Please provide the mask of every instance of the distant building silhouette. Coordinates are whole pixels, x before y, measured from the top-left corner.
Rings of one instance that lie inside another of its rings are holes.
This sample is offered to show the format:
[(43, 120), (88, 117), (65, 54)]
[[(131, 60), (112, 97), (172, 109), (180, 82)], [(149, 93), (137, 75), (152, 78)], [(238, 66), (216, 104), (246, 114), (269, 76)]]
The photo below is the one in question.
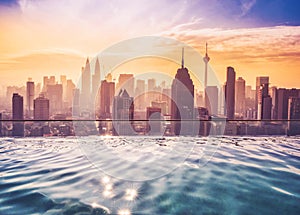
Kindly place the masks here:
[(50, 115), (55, 115), (53, 114), (61, 113), (62, 112), (63, 102), (63, 91), (62, 84), (56, 84), (54, 85), (48, 85), (47, 87), (47, 91), (46, 96), (49, 100), (50, 104)]
[(56, 84), (55, 80), (55, 76), (49, 76), (51, 77), (45, 76), (43, 78), (43, 87), (42, 91), (45, 92), (47, 91), (47, 87), (48, 85), (52, 85)]
[(197, 134), (201, 136), (208, 136), (210, 132), (211, 127), (211, 123), (207, 121), (203, 121), (205, 120), (209, 120), (210, 118), (208, 109), (203, 107), (197, 107), (196, 110), (196, 119), (199, 119), (200, 121), (200, 126), (198, 128)]
[(60, 78), (60, 83), (62, 84), (63, 92), (63, 101), (64, 103), (67, 99), (67, 94), (66, 96), (67, 88), (67, 79), (66, 75), (61, 75)]
[(296, 88), (288, 89), (284, 88), (280, 88), (276, 90), (276, 94), (274, 111), (276, 112), (275, 118), (273, 119), (288, 119), (288, 109), (289, 111), (288, 105), (288, 101), (290, 97), (300, 97), (300, 89), (294, 89)]
[(209, 112), (209, 114), (213, 115), (217, 115), (218, 113), (218, 105), (219, 91), (217, 86), (207, 86), (206, 89), (205, 103), (206, 107)]
[(171, 89), (169, 88), (163, 88), (162, 91), (162, 99), (161, 97), (162, 102), (166, 102), (166, 113), (164, 113), (162, 108), (162, 112), (165, 114), (170, 114), (171, 112)]
[(275, 107), (276, 105), (276, 101), (277, 87), (273, 86), (269, 88), (269, 94), (272, 100), (271, 115), (271, 119), (276, 119), (277, 117), (277, 112)]
[(263, 105), (263, 100), (262, 96), (265, 97), (267, 97), (268, 93), (269, 81), (269, 77), (256, 77), (256, 88), (255, 103), (256, 115), (256, 119), (261, 119), (262, 117), (262, 112), (263, 108), (262, 103)]
[[(24, 108), (23, 101), (23, 97), (16, 93), (14, 93), (12, 99), (12, 119), (15, 120), (23, 120), (24, 118), (23, 110)], [(12, 135), (14, 136), (23, 137), (24, 135), (24, 122), (13, 122), (13, 128)]]
[(107, 80), (103, 80), (102, 82), (101, 80), (100, 97), (100, 114), (101, 118), (111, 118), (113, 101), (115, 93), (115, 83), (113, 82), (108, 82)]
[(86, 110), (90, 110), (91, 108), (91, 75), (89, 59), (87, 58), (85, 67), (82, 67), (82, 80), (80, 104), (81, 109)]
[(156, 108), (162, 109), (161, 110), (161, 114), (166, 115), (168, 114), (167, 109), (167, 102), (165, 101), (152, 101), (151, 103), (151, 107)]
[(20, 87), (16, 86), (7, 86), (6, 91), (6, 98), (7, 108), (11, 108), (12, 106), (12, 98), (14, 93), (18, 93), (21, 96), (26, 97), (26, 87), (24, 86)]
[(272, 102), (272, 98), (268, 95), (267, 97), (263, 98), (262, 114), (261, 119), (266, 120), (270, 120), (271, 118)]
[(76, 86), (75, 85), (72, 81), (73, 80), (69, 79), (67, 80), (66, 91), (66, 100), (65, 100), (67, 104), (67, 107), (68, 109), (72, 107), (73, 99), (73, 93)]
[(272, 99), (269, 94), (269, 77), (258, 77), (257, 80), (257, 88), (259, 83), (260, 83), (259, 89), (258, 87), (257, 90), (257, 119), (259, 120), (264, 119), (262, 120), (271, 119), (272, 101)]
[(40, 96), (34, 100), (34, 119), (39, 120), (48, 120), (49, 118), (49, 109), (50, 111), (49, 103), (49, 99), (45, 98), (44, 94), (40, 94)]
[(156, 80), (153, 78), (149, 79), (148, 79), (147, 83), (148, 87), (148, 91), (153, 91), (156, 86)]
[[(300, 97), (290, 97), (288, 101), (288, 119), (291, 120), (300, 120)], [(288, 131), (290, 135), (299, 135), (300, 133), (300, 121), (289, 121), (288, 126)]]
[(146, 97), (145, 99), (146, 93), (145, 95), (146, 91), (146, 87), (145, 80), (141, 80), (140, 79), (136, 80), (135, 97), (136, 98), (138, 98), (139, 99), (136, 99), (135, 104), (135, 109), (142, 110), (144, 110), (146, 107)]
[(2, 113), (0, 113), (0, 138), (2, 135), (2, 120), (1, 122), (2, 118)]
[(125, 90), (129, 93), (128, 94), (133, 96), (134, 94), (134, 75), (132, 74), (120, 74), (118, 80), (117, 87), (116, 85), (116, 90), (127, 89)]
[(30, 78), (26, 83), (26, 113), (28, 117), (28, 118), (32, 118), (33, 108), (33, 102), (35, 90), (35, 86), (33, 80), (32, 82)]
[(235, 80), (236, 74), (233, 67), (227, 67), (227, 76), (225, 88), (225, 114), (228, 120), (229, 119), (234, 119), (235, 109)]
[(186, 135), (193, 134), (192, 124), (186, 120), (194, 119), (194, 85), (187, 68), (184, 67), (184, 50), (182, 50), (182, 63), (181, 68), (178, 69), (175, 78), (172, 83), (171, 90), (171, 100), (172, 98), (171, 107), (171, 115), (172, 119), (177, 120), (184, 120), (182, 121), (178, 121), (173, 123), (172, 127), (174, 135), (184, 134), (182, 135), (188, 134)]
[(134, 102), (133, 97), (130, 97), (126, 90), (127, 89), (121, 89), (118, 95), (114, 97), (113, 104), (113, 120), (115, 120), (113, 123), (113, 134), (116, 135), (131, 135), (135, 132), (134, 131), (132, 127), (133, 121), (129, 121), (134, 119)]
[(241, 77), (240, 77), (236, 80), (235, 85), (235, 111), (239, 117), (240, 118), (244, 118), (245, 112), (245, 91), (246, 87), (245, 84), (245, 80)]
[(100, 65), (98, 57), (97, 58), (95, 64), (95, 68), (94, 73), (92, 77), (92, 99), (96, 99), (98, 92), (98, 90), (100, 86)]
[[(161, 108), (153, 107), (147, 107), (146, 116), (147, 120), (150, 120), (148, 121), (147, 130), (148, 134), (157, 135), (161, 134), (162, 126), (160, 119), (161, 121), (162, 119), (161, 112)], [(154, 121), (151, 121), (152, 120)]]
[(155, 92), (156, 86), (156, 80), (153, 78), (151, 78), (147, 80), (147, 90), (146, 95), (147, 93), (146, 98), (146, 106), (150, 106), (152, 101), (155, 101), (156, 96), (157, 92)]
[(74, 116), (78, 117), (80, 114), (80, 90), (78, 88), (74, 88), (76, 89), (73, 89), (73, 93), (72, 98), (73, 98), (72, 103), (72, 112), (73, 116)]

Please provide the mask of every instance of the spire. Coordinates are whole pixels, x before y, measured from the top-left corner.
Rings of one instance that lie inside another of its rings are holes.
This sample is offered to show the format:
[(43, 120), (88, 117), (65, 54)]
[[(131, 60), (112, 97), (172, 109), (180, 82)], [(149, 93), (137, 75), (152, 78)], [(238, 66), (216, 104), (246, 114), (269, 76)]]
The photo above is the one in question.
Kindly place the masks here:
[(184, 46), (182, 49), (182, 60), (181, 65), (183, 69), (184, 67)]
[(90, 74), (90, 67), (89, 58), (87, 58), (86, 62), (85, 71), (88, 71)]
[(95, 65), (95, 73), (93, 74), (98, 75), (100, 76), (100, 65), (98, 57), (97, 57)]
[(203, 58), (204, 62), (207, 63), (210, 61), (210, 57), (208, 55), (208, 44), (206, 41), (206, 45), (205, 56)]

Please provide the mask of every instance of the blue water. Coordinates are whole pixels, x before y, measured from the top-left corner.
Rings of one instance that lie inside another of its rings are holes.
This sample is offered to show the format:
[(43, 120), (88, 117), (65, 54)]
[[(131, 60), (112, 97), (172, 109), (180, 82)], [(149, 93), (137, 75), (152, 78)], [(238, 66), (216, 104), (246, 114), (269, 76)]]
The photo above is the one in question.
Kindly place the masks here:
[(206, 138), (176, 137), (162, 138), (106, 137), (92, 136), (91, 137), (53, 138), (0, 138), (0, 214), (122, 214), (126, 215), (133, 214), (300, 214), (300, 137), (222, 137)]

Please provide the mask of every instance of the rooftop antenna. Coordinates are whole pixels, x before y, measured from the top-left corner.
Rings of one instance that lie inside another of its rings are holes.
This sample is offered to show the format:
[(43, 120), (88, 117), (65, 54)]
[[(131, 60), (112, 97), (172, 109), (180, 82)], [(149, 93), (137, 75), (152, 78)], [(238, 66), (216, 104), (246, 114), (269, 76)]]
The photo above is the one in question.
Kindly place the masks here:
[(182, 49), (182, 60), (181, 65), (183, 69), (184, 67), (184, 46)]

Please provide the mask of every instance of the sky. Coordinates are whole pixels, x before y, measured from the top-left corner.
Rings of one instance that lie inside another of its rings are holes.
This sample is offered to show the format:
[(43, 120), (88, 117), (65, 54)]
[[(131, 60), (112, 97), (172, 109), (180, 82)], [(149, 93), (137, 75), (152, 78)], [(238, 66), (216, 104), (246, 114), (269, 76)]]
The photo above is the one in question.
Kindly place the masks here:
[[(149, 36), (158, 36), (176, 39), (194, 48), (203, 56), (205, 52), (205, 43), (208, 42), (208, 53), (211, 59), (209, 63), (221, 82), (225, 83), (226, 67), (231, 66), (235, 68), (237, 77), (241, 76), (246, 80), (246, 84), (255, 85), (255, 77), (260, 76), (270, 76), (270, 82), (272, 86), (292, 88), (293, 87), (300, 88), (300, 14), (297, 10), (300, 6), (300, 2), (296, 0), (213, 0), (209, 1), (183, 0), (133, 0), (129, 1), (113, 0), (109, 1), (98, 0), (0, 0), (0, 84), (3, 88), (8, 85), (24, 85), (29, 76), (36, 82), (41, 82), (44, 75), (65, 75), (77, 82), (87, 57), (92, 58), (104, 49), (122, 41), (138, 37)], [(124, 73), (136, 72), (137, 68), (131, 65), (130, 67), (124, 66)]]

